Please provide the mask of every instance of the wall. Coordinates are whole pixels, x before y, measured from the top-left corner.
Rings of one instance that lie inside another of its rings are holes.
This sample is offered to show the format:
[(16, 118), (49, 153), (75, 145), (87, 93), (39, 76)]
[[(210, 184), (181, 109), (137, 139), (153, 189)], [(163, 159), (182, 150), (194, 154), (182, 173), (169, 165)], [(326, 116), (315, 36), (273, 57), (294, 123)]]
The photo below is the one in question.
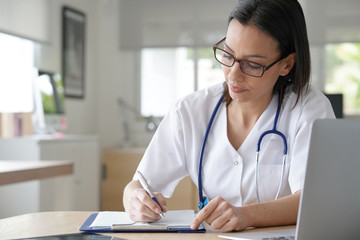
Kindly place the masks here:
[[(137, 105), (137, 85), (133, 82), (138, 69), (134, 53), (120, 51), (119, 43), (119, 0), (51, 0), (51, 11), (50, 26), (51, 44), (38, 46), (37, 66), (42, 69), (61, 72), (61, 7), (65, 5), (86, 13), (86, 47), (85, 99), (66, 98), (65, 107), (68, 124), (68, 128), (64, 133), (73, 134), (95, 134), (99, 136), (100, 146), (105, 147), (124, 145), (147, 145), (153, 134), (145, 131), (145, 123), (143, 119), (138, 119), (131, 111), (121, 108), (117, 101), (120, 97), (133, 106)], [(131, 143), (124, 143), (124, 122), (125, 118), (129, 123), (131, 139)]]
[[(139, 63), (134, 52), (120, 51), (120, 38), (119, 0), (109, 0), (107, 1), (99, 1), (97, 8), (99, 18), (98, 23), (98, 59), (97, 71), (98, 69), (98, 101), (99, 105), (98, 120), (99, 133), (103, 146), (134, 145), (146, 145), (153, 134), (145, 132), (145, 124), (143, 120), (138, 118), (130, 109), (122, 109), (118, 102), (119, 98), (123, 99), (128, 104), (134, 107), (138, 104), (137, 98), (139, 90), (137, 82), (139, 71)], [(130, 130), (130, 143), (124, 143), (124, 121), (128, 122)]]
[(39, 55), (36, 60), (36, 64), (38, 68), (44, 70), (61, 72), (61, 12), (64, 5), (74, 8), (83, 12), (86, 14), (86, 30), (85, 77), (85, 99), (75, 99), (67, 98), (65, 102), (65, 107), (68, 123), (67, 133), (82, 134), (97, 134), (97, 124), (96, 119), (98, 106), (97, 103), (97, 96), (96, 92), (97, 86), (96, 55), (97, 43), (95, 37), (97, 36), (96, 19), (97, 18), (96, 14), (94, 1), (80, 0), (75, 1), (67, 0), (51, 0), (50, 7), (50, 44), (39, 46)]
[[(41, 46), (39, 58), (37, 60), (39, 67), (45, 70), (61, 71), (61, 6), (66, 5), (85, 12), (87, 18), (86, 31), (86, 51), (85, 100), (67, 98), (65, 104), (68, 126), (66, 133), (73, 134), (95, 134), (99, 136), (101, 147), (106, 147), (124, 145), (146, 146), (150, 140), (153, 133), (145, 130), (145, 119), (139, 119), (131, 110), (123, 109), (118, 103), (119, 97), (133, 107), (139, 107), (139, 77), (140, 73), (139, 60), (135, 52), (120, 50), (120, 21), (119, 16), (121, 0), (49, 0), (51, 9), (50, 27), (51, 45)], [(313, 84), (322, 89), (324, 74), (316, 69), (322, 69), (320, 65), (322, 57), (321, 53), (316, 54), (316, 49), (312, 49), (313, 67)], [(130, 142), (124, 142), (126, 125), (125, 120), (130, 130)], [(306, 10), (307, 0), (299, 0)]]

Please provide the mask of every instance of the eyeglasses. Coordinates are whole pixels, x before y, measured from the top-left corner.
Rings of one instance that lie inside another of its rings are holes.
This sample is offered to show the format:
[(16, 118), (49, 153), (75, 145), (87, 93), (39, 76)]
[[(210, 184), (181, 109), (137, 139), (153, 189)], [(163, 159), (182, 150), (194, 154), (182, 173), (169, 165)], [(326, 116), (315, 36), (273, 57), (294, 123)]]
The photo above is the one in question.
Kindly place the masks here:
[(250, 61), (246, 60), (236, 59), (232, 54), (225, 50), (224, 49), (224, 44), (226, 37), (220, 41), (213, 46), (214, 54), (216, 60), (223, 65), (228, 67), (232, 67), (235, 63), (236, 62), (238, 62), (240, 67), (241, 71), (246, 74), (253, 77), (262, 77), (265, 71), (269, 69), (281, 60), (284, 58), (282, 57), (281, 57), (276, 60), (272, 63), (270, 65), (266, 66)]

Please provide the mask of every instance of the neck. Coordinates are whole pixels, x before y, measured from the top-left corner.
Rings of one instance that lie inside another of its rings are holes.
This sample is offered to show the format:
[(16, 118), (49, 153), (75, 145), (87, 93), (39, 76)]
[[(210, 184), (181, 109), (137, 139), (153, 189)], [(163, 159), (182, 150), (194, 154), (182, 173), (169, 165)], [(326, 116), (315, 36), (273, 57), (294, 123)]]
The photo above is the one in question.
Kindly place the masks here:
[(234, 101), (231, 102), (228, 108), (228, 113), (230, 118), (236, 119), (236, 122), (241, 122), (245, 125), (249, 126), (250, 125), (254, 125), (261, 115), (265, 110), (270, 103), (273, 95), (271, 95), (256, 101), (245, 102), (245, 103)]
[(271, 101), (272, 95), (266, 97), (258, 100), (260, 101), (253, 101), (244, 103), (236, 101), (232, 101), (227, 108), (227, 132), (228, 138), (230, 142), (235, 149), (239, 149), (239, 148), (245, 140), (248, 135), (255, 124), (267, 107)]

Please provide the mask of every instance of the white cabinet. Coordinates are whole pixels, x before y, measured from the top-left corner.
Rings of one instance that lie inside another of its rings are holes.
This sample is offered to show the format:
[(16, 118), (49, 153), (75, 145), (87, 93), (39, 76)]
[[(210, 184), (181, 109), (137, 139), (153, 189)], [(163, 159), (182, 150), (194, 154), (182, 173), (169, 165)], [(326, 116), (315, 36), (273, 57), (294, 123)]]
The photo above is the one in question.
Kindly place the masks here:
[(72, 210), (97, 211), (100, 207), (100, 157), (98, 141), (95, 136), (84, 136), (66, 135), (62, 138), (56, 139), (46, 135), (33, 136), (5, 139), (0, 139), (0, 159), (5, 160), (22, 160), (30, 161), (53, 160), (71, 160), (74, 164), (74, 168), (73, 175), (51, 178), (47, 179), (0, 186), (0, 218), (12, 216), (31, 212), (46, 211), (61, 211)]

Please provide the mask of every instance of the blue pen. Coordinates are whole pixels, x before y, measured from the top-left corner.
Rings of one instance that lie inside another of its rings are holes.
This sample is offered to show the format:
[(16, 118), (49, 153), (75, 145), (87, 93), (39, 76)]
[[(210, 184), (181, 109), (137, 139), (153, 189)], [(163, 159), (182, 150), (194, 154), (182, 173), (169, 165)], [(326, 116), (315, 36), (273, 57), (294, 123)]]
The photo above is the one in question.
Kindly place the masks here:
[(144, 177), (140, 171), (137, 171), (137, 174), (139, 178), (140, 183), (142, 186), (153, 200), (159, 205), (161, 212), (159, 214), (163, 219), (164, 217), (161, 206), (158, 201), (154, 195), (151, 191)]

